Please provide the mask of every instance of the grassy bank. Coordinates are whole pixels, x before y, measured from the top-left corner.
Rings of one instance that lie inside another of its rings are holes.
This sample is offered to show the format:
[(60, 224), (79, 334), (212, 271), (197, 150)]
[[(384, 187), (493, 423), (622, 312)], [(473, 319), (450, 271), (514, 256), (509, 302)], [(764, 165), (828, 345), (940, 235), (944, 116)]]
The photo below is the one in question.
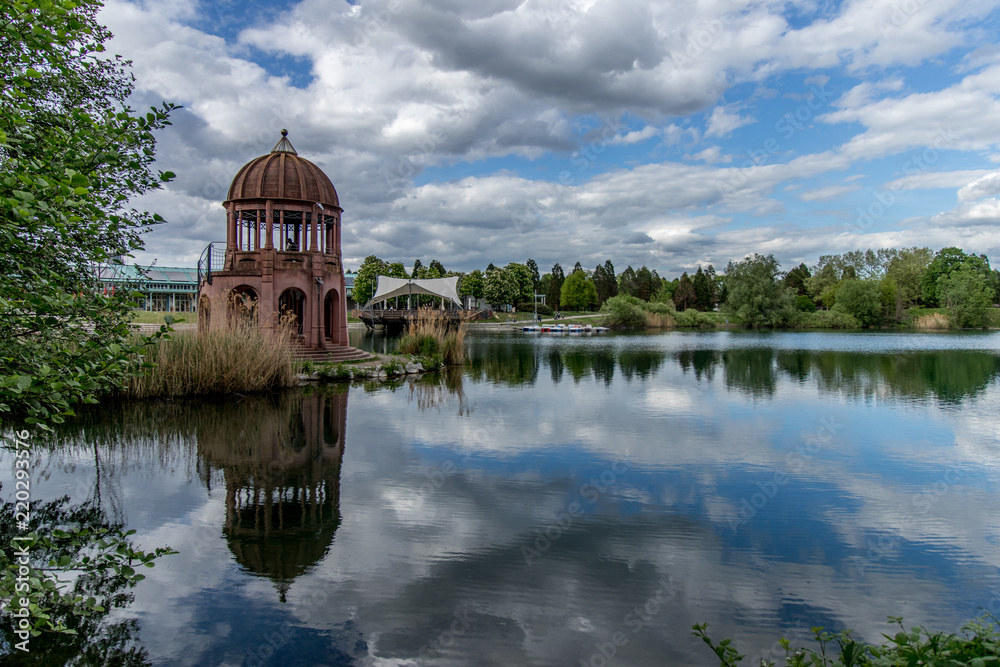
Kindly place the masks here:
[(172, 397), (185, 395), (234, 394), (262, 391), (295, 385), (289, 336), (263, 331), (253, 324), (242, 324), (223, 331), (200, 335), (193, 331), (175, 332), (168, 338), (146, 349), (143, 360), (151, 365), (146, 374), (131, 381), (124, 393), (131, 398)]

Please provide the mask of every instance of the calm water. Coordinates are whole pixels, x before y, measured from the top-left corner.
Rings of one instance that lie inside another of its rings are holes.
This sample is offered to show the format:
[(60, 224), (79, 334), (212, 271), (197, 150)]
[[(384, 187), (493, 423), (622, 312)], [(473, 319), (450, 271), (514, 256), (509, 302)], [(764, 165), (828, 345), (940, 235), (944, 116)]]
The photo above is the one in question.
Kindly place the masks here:
[[(470, 336), (471, 367), (462, 372), (397, 383), (255, 397), (208, 405), (181, 402), (103, 407), (63, 433), (60, 447), (35, 455), (33, 486), (36, 498), (67, 495), (135, 528), (142, 547), (170, 544), (181, 554), (165, 557), (135, 589), (132, 605), (107, 619), (125, 629), (116, 642), (143, 646), (155, 665), (712, 665), (710, 651), (689, 633), (693, 623), (709, 622), (713, 637), (732, 636), (750, 664), (780, 636), (805, 637), (810, 626), (853, 627), (864, 638), (878, 640), (888, 614), (949, 631), (984, 608), (1000, 612), (1000, 334), (944, 335), (711, 332), (587, 338), (501, 333)], [(9, 453), (0, 464), (13, 471)]]

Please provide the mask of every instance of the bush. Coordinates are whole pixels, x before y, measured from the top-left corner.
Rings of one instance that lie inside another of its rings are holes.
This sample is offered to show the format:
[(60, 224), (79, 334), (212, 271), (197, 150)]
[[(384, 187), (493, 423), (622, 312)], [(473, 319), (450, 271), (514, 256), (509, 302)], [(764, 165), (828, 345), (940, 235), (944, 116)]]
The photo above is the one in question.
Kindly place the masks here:
[(647, 323), (646, 310), (640, 306), (643, 302), (636, 297), (628, 295), (618, 295), (608, 299), (602, 307), (601, 312), (606, 314), (605, 326), (618, 329), (645, 327)]
[(837, 311), (817, 311), (814, 313), (803, 313), (801, 318), (798, 322), (799, 326), (814, 328), (849, 329), (861, 328), (860, 322), (854, 317), (848, 313)]
[(549, 305), (540, 303), (534, 304), (531, 302), (523, 302), (516, 304), (517, 313), (532, 313), (536, 311), (537, 308), (537, 314), (544, 316), (551, 316), (554, 312), (553, 308)]
[(796, 302), (796, 307), (799, 312), (816, 312), (817, 308), (814, 302), (809, 296), (803, 295), (798, 295)]

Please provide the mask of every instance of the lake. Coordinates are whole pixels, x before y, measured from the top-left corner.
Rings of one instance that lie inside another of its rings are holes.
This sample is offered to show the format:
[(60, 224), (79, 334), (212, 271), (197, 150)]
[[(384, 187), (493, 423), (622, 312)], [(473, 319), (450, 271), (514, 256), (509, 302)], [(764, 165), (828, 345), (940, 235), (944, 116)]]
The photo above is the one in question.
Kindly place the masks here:
[[(1000, 333), (725, 332), (590, 336), (482, 332), (468, 336), (470, 367), (438, 375), (209, 402), (180, 401), (102, 406), (61, 431), (58, 446), (36, 452), (31, 472), (34, 500), (68, 495), (135, 529), (142, 548), (169, 545), (181, 553), (164, 557), (135, 588), (133, 603), (107, 617), (124, 629), (114, 642), (143, 648), (149, 664), (162, 665), (718, 665), (690, 627), (707, 621), (713, 638), (731, 637), (752, 666), (760, 656), (778, 660), (777, 638), (806, 639), (810, 627), (852, 628), (864, 639), (878, 641), (890, 615), (949, 632), (984, 610), (1000, 613)], [(352, 344), (380, 348), (385, 339), (352, 330)], [(12, 455), (4, 452), (1, 463), (12, 472)]]

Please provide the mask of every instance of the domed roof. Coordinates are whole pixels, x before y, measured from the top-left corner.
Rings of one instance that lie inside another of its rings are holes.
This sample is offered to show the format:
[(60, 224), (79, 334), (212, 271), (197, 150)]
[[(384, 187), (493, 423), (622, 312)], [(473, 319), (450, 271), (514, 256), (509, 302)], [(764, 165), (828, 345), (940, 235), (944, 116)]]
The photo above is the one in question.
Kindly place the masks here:
[(258, 157), (244, 165), (234, 178), (229, 190), (226, 203), (231, 201), (268, 199), (277, 200), (290, 200), (311, 203), (319, 203), (327, 207), (339, 208), (339, 199), (333, 184), (323, 171), (310, 161), (299, 156), (287, 138), (287, 130), (282, 129), (282, 137), (269, 154)]

